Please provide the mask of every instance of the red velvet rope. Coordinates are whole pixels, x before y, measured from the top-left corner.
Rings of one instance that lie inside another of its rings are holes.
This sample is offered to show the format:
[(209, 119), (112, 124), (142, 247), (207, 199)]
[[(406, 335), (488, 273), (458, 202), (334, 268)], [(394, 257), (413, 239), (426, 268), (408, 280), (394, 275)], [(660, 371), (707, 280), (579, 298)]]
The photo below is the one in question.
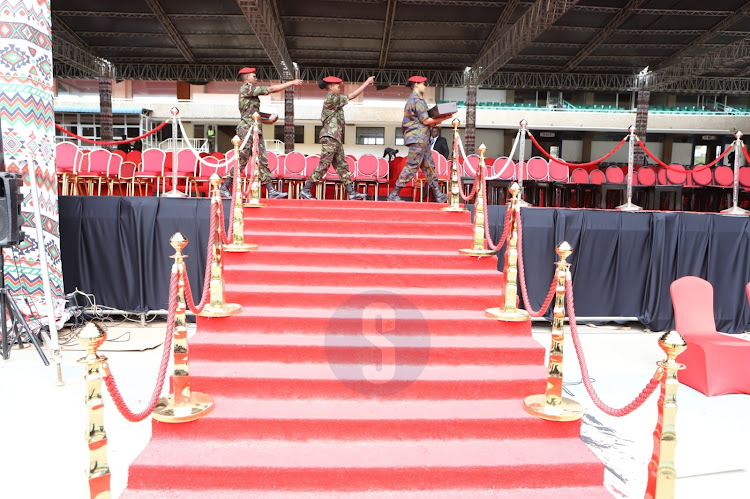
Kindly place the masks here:
[[(250, 199), (252, 194), (252, 185), (255, 180), (255, 166), (258, 160), (259, 152), (259, 147), (258, 143), (259, 139), (259, 131), (257, 126), (254, 126), (252, 131), (253, 135), (253, 143), (251, 157), (245, 168), (246, 172), (249, 167), (250, 169), (249, 181), (245, 189), (242, 190), (244, 198)], [(236, 170), (237, 174), (235, 177), (239, 177), (239, 156)], [(259, 188), (258, 196), (260, 197), (260, 186)]]
[(201, 300), (199, 304), (195, 305), (189, 280), (187, 277), (186, 268), (184, 269), (185, 275), (185, 288), (186, 302), (188, 306), (193, 313), (198, 314), (202, 311), (209, 299), (211, 268), (213, 257), (213, 245), (215, 232), (217, 229), (217, 207), (215, 203), (212, 203), (210, 215), (210, 222), (209, 239), (207, 247), (207, 251), (206, 266), (204, 274), (204, 280)]
[(486, 181), (486, 177), (482, 176), (483, 184), (483, 191), (485, 195), (483, 197), (483, 206), (485, 215), (484, 220), (484, 226), (485, 238), (489, 248), (493, 251), (497, 251), (504, 245), (510, 233), (510, 223), (512, 211), (509, 206), (506, 213), (506, 217), (501, 237), (498, 243), (494, 245), (489, 229), (487, 211), (487, 200)]
[[(221, 239), (224, 245), (230, 245), (233, 241), (233, 213), (229, 221), (230, 229), (228, 234), (224, 224), (223, 202), (218, 202), (218, 220), (219, 228), (221, 235)], [(233, 183), (237, 182), (235, 180)]]
[(599, 409), (610, 415), (618, 417), (626, 415), (632, 412), (643, 404), (655, 390), (659, 385), (663, 370), (659, 367), (655, 373), (644, 388), (632, 402), (619, 409), (613, 408), (603, 403), (598, 396), (592, 385), (578, 335), (573, 298), (572, 284), (570, 280), (566, 280), (566, 298), (571, 334), (579, 362), (583, 384), (592, 400)]
[(526, 285), (523, 260), (522, 239), (521, 214), (519, 210), (516, 217), (517, 233), (518, 271), (522, 294), (526, 310), (531, 317), (541, 317), (549, 307), (554, 297), (557, 284), (557, 278), (556, 273), (553, 273), (553, 277), (550, 289), (540, 309), (536, 311), (531, 308)]
[(567, 166), (570, 167), (583, 167), (596, 165), (610, 157), (613, 154), (625, 143), (628, 137), (624, 137), (608, 154), (594, 161), (583, 163), (570, 163), (560, 159), (553, 157), (547, 153), (537, 141), (531, 132), (527, 131), (528, 134), (534, 144), (542, 153), (545, 156), (549, 159)]
[(155, 386), (150, 399), (147, 405), (141, 412), (135, 413), (127, 406), (118, 388), (114, 377), (109, 370), (108, 364), (104, 366), (105, 374), (103, 379), (116, 407), (126, 420), (133, 422), (137, 422), (142, 420), (149, 416), (153, 411), (158, 401), (163, 385), (170, 354), (174, 329), (174, 321), (176, 313), (177, 301), (178, 273), (173, 272), (170, 279), (168, 312), (166, 334), (163, 349), (163, 353)]
[(747, 163), (750, 164), (750, 156), (749, 156), (746, 148), (743, 143), (742, 148), (742, 150), (745, 157)]
[[(650, 158), (651, 158), (658, 164), (663, 167), (676, 172), (681, 173), (685, 173), (687, 170), (675, 168), (665, 163), (660, 160), (649, 151), (643, 142), (636, 135), (636, 140), (638, 144)], [(732, 149), (734, 145), (730, 145), (723, 153), (712, 162), (692, 170), (691, 169), (692, 173), (696, 173), (702, 171), (715, 165), (729, 153)]]
[(142, 139), (151, 135), (167, 125), (170, 121), (169, 120), (162, 123), (155, 128), (148, 132), (144, 134), (134, 138), (120, 141), (97, 141), (90, 139), (85, 138), (76, 134), (65, 129), (61, 126), (55, 122), (55, 127), (70, 136), (86, 142), (91, 143), (97, 145), (117, 145), (129, 143)]

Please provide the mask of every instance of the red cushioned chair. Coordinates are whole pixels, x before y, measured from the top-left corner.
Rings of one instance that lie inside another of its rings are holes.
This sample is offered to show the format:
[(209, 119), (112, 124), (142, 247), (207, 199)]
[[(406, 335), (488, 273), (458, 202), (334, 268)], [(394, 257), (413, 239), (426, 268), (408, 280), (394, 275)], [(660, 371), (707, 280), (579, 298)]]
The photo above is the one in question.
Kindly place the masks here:
[(525, 191), (527, 195), (527, 201), (536, 206), (549, 206), (549, 200), (551, 184), (548, 181), (549, 169), (549, 165), (546, 159), (538, 156), (529, 159), (525, 168), (528, 180), (525, 184)]
[(714, 175), (715, 185), (721, 189), (722, 194), (717, 211), (731, 206), (732, 204), (734, 174), (733, 169), (727, 166), (718, 166), (714, 171)]
[(364, 187), (364, 192), (367, 193), (371, 184), (374, 188), (374, 199), (377, 200), (377, 190), (378, 192), (377, 180), (378, 166), (379, 168), (378, 158), (371, 154), (363, 154), (357, 162), (356, 171), (352, 172), (352, 179), (354, 182), (357, 189)]
[(75, 176), (79, 168), (83, 154), (76, 144), (71, 142), (61, 142), (56, 145), (55, 150), (55, 167), (58, 180), (58, 191), (61, 195), (76, 194), (75, 186), (76, 188)]
[(652, 167), (644, 166), (635, 171), (633, 177), (633, 203), (647, 209), (651, 209), (653, 206), (653, 202), (654, 190), (657, 178), (656, 172)]
[(135, 174), (135, 178), (134, 185), (138, 187), (139, 195), (149, 195), (149, 186), (153, 193), (158, 196), (160, 191), (160, 180), (163, 175), (166, 158), (166, 154), (163, 150), (155, 148), (149, 148), (142, 152), (142, 162), (139, 169)]
[(606, 169), (604, 173), (606, 181), (601, 184), (601, 208), (613, 208), (624, 203), (626, 188), (624, 174), (622, 168), (618, 166), (611, 166)]
[[(289, 198), (298, 197), (299, 191), (307, 178), (306, 158), (301, 152), (292, 152), (287, 154), (284, 161), (282, 181), (288, 185)], [(282, 188), (283, 191), (283, 183)]]
[[(721, 334), (716, 330), (713, 307), (714, 297), (712, 284), (700, 278), (692, 276), (685, 276), (673, 282), (670, 287), (675, 317), (675, 329), (683, 336), (687, 343), (687, 349), (677, 358), (678, 362), (685, 364), (686, 368), (678, 373), (679, 381), (709, 396), (733, 393), (741, 393), (750, 394), (750, 378), (747, 374), (747, 369), (750, 364), (750, 342), (745, 340)], [(750, 283), (745, 290), (750, 292)]]
[(658, 183), (655, 187), (654, 200), (654, 208), (662, 210), (683, 210), (683, 202), (682, 189), (687, 177), (686, 171), (683, 165), (677, 164), (670, 164), (669, 167), (657, 172)]

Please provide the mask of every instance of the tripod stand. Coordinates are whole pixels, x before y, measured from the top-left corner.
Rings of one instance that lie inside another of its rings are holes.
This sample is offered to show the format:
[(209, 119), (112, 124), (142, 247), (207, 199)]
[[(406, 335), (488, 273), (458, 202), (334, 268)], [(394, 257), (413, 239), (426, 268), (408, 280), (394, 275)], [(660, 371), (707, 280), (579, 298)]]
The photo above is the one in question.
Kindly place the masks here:
[[(10, 355), (10, 350), (14, 343), (19, 343), (19, 348), (23, 348), (21, 342), (21, 334), (25, 331), (41, 358), (46, 367), (50, 364), (42, 349), (36, 337), (18, 308), (13, 298), (5, 286), (4, 275), (4, 259), (0, 250), (0, 331), (2, 338), (2, 356), (6, 361)], [(9, 342), (9, 334), (12, 330), (15, 334), (13, 342)], [(10, 318), (10, 331), (7, 322)]]

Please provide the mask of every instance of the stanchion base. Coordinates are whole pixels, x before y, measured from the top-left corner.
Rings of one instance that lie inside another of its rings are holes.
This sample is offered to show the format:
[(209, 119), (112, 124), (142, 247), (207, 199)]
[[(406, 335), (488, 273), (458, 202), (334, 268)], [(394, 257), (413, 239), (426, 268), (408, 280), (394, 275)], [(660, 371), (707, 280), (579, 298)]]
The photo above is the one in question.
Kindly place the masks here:
[(242, 310), (241, 305), (234, 303), (224, 303), (223, 307), (219, 307), (213, 308), (208, 305), (206, 305), (202, 311), (198, 315), (204, 317), (225, 317), (239, 314)]
[(440, 211), (449, 212), (466, 212), (469, 210), (464, 207), (460, 205), (452, 206), (453, 205), (449, 206), (443, 207), (439, 209)]
[(628, 202), (624, 204), (616, 207), (616, 209), (623, 211), (639, 211), (643, 209), (643, 208), (630, 202)]
[(107, 473), (89, 477), (89, 481), (90, 497), (96, 499), (108, 499), (112, 498), (110, 489), (111, 475), (107, 467)]
[(523, 309), (508, 310), (507, 311), (499, 307), (486, 309), (484, 314), (488, 317), (509, 322), (522, 322), (530, 320), (528, 312)]
[(721, 211), (720, 213), (725, 215), (738, 216), (745, 216), (749, 214), (748, 210), (743, 209), (737, 206), (733, 206), (729, 208)]
[(250, 201), (243, 203), (243, 207), (256, 208), (264, 207), (268, 206), (268, 205), (256, 200), (257, 201)]
[(174, 395), (170, 394), (159, 399), (152, 414), (152, 418), (162, 422), (175, 423), (186, 422), (196, 420), (211, 413), (214, 408), (214, 403), (213, 399), (209, 394), (192, 391), (189, 405), (176, 407), (174, 401)]
[(553, 421), (575, 421), (581, 419), (584, 411), (583, 406), (574, 400), (563, 397), (560, 406), (555, 407), (546, 405), (546, 394), (538, 394), (526, 397), (524, 401), (524, 408), (527, 413), (540, 418)]
[(480, 257), (487, 257), (495, 255), (496, 251), (489, 250), (485, 249), (481, 250), (469, 249), (459, 249), (459, 254)]
[(169, 191), (162, 194), (162, 197), (180, 198), (184, 198), (187, 197), (185, 193), (175, 189), (173, 189)]
[(230, 252), (244, 252), (253, 251), (258, 249), (258, 244), (243, 243), (245, 244), (233, 244), (227, 245), (223, 245), (223, 251)]

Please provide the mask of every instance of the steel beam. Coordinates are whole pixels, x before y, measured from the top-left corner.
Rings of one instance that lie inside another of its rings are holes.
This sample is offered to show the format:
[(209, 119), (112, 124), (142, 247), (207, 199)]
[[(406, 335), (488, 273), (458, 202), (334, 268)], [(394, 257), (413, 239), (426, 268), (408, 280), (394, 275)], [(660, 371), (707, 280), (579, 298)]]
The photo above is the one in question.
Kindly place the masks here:
[(53, 57), (54, 61), (53, 68), (59, 63), (74, 69), (78, 74), (85, 75), (83, 78), (90, 78), (107, 77), (114, 78), (114, 68), (110, 62), (64, 39), (57, 33), (53, 31), (52, 33)]
[(479, 52), (480, 54), (490, 49), (496, 42), (505, 29), (512, 15), (520, 3), (520, 0), (508, 0), (498, 18), (493, 28)]
[(148, 5), (174, 45), (175, 45), (188, 62), (192, 63), (196, 62), (195, 58), (187, 45), (176, 28), (173, 24), (164, 10), (158, 0), (145, 0)]
[(283, 79), (288, 80), (293, 78), (294, 66), (287, 47), (278, 14), (275, 9), (275, 4), (269, 0), (236, 0), (239, 6), (266, 52), (271, 62)]
[(613, 16), (611, 20), (603, 27), (596, 34), (576, 55), (567, 62), (562, 71), (568, 72), (577, 66), (606, 40), (613, 32), (634, 14), (634, 10), (642, 4), (645, 0), (629, 0), (627, 4)]
[(397, 0), (388, 0), (384, 21), (384, 26), (378, 65), (379, 68), (384, 68), (388, 57), (388, 53), (390, 45), (391, 34), (395, 18), (396, 6)]
[(504, 34), (482, 52), (472, 65), (480, 84), (518, 54), (531, 42), (569, 10), (579, 0), (537, 0)]

